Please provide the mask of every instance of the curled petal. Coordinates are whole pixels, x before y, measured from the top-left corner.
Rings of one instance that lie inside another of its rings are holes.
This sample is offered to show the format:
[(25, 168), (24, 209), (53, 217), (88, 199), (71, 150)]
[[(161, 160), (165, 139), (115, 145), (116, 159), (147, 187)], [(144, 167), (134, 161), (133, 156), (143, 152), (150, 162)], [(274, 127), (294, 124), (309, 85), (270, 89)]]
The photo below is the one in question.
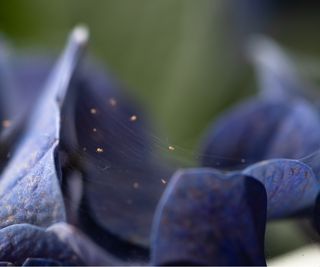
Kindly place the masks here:
[(80, 29), (76, 29), (71, 36), (68, 44), (48, 81), (44, 90), (38, 101), (28, 122), (28, 127), (14, 153), (12, 158), (3, 173), (0, 182), (0, 204), (2, 208), (0, 214), (0, 228), (17, 223), (28, 223), (46, 227), (57, 221), (65, 221), (65, 211), (59, 182), (60, 178), (59, 160), (57, 157), (56, 150), (59, 143), (60, 129), (60, 110), (71, 79), (83, 50), (86, 39)]
[(272, 219), (275, 218), (282, 218), (286, 216), (297, 214), (297, 213), (309, 210), (313, 207), (317, 195), (319, 191), (319, 179), (310, 167), (310, 166), (298, 160), (278, 159), (274, 159), (272, 160), (263, 161), (249, 167), (242, 171), (243, 174), (253, 177), (263, 183), (266, 189), (268, 200), (268, 218)]

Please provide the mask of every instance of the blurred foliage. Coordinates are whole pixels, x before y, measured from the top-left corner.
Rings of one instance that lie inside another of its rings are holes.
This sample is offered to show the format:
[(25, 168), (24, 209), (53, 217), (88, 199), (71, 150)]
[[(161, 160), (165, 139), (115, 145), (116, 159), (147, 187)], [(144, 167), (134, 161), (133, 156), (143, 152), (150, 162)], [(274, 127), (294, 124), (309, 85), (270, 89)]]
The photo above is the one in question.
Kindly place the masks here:
[(116, 76), (125, 84), (150, 112), (150, 116), (161, 131), (164, 138), (169, 142), (188, 149), (188, 154), (193, 145), (197, 144), (199, 135), (218, 111), (236, 99), (243, 90), (237, 90), (236, 82), (239, 78), (232, 64), (226, 44), (223, 40), (223, 28), (221, 24), (222, 8), (221, 1), (201, 0), (197, 1), (187, 0), (113, 0), (109, 1), (99, 0), (57, 0), (53, 1), (43, 0), (10, 0), (0, 2), (0, 31), (13, 40), (15, 45), (20, 48), (42, 46), (56, 50), (60, 48), (67, 33), (74, 25), (80, 22), (88, 25), (91, 32), (91, 49), (96, 57), (103, 61)]
[[(144, 105), (157, 128), (159, 137), (163, 140), (178, 147), (177, 153), (188, 162), (192, 162), (193, 150), (197, 145), (202, 132), (221, 110), (253, 91), (253, 85), (249, 70), (237, 56), (234, 48), (238, 45), (237, 40), (228, 39), (230, 24), (225, 20), (224, 1), (219, 0), (60, 0), (1, 0), (0, 5), (0, 32), (10, 39), (15, 47), (23, 49), (30, 48), (57, 52), (61, 47), (69, 30), (76, 24), (81, 23), (87, 24), (91, 32), (91, 44), (90, 51), (109, 68), (111, 72), (127, 85), (128, 90)], [(307, 29), (315, 25), (315, 16), (310, 16), (310, 20), (301, 17), (291, 20), (281, 17), (278, 25), (271, 26), (269, 32), (282, 41), (302, 50), (306, 48), (316, 54), (318, 46)], [(267, 241), (267, 254), (271, 256), (304, 244), (305, 240), (292, 224), (279, 223), (270, 225)]]

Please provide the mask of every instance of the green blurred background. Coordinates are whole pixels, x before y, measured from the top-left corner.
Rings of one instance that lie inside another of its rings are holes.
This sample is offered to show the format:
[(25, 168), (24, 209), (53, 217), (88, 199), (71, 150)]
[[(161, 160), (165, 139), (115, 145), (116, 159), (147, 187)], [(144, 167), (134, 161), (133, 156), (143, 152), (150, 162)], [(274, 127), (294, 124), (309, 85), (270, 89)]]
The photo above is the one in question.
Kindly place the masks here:
[[(126, 85), (128, 90), (145, 108), (157, 127), (157, 134), (166, 143), (175, 145), (180, 159), (188, 165), (193, 164), (194, 152), (198, 146), (201, 135), (211, 121), (224, 109), (240, 99), (254, 93), (255, 89), (252, 71), (242, 58), (241, 48), (249, 34), (256, 31), (265, 32), (296, 51), (310, 56), (313, 66), (318, 66), (314, 56), (319, 54), (320, 36), (314, 33), (314, 26), (319, 22), (317, 9), (311, 8), (286, 9), (282, 7), (281, 12), (270, 12), (269, 5), (263, 6), (266, 0), (260, 1), (261, 6), (253, 6), (254, 1), (246, 0), (88, 0), (1, 0), (0, 5), (0, 31), (11, 40), (14, 47), (20, 50), (59, 52), (70, 29), (79, 23), (84, 23), (90, 28), (91, 34), (90, 52), (104, 63), (106, 67)], [(280, 222), (268, 226), (267, 243), (267, 254), (271, 256), (287, 251), (311, 241), (310, 237), (303, 235), (300, 228), (291, 222)], [(315, 76), (319, 77), (319, 73), (315, 67)], [(290, 5), (291, 1), (282, 2)]]
[(87, 24), (91, 32), (91, 39), (90, 50), (98, 59), (102, 60), (112, 73), (116, 75), (148, 110), (151, 118), (155, 120), (163, 135), (172, 143), (188, 149), (196, 144), (200, 133), (216, 113), (244, 93), (237, 90), (238, 84), (236, 80), (238, 76), (230, 62), (229, 51), (222, 39), (221, 2), (202, 0), (198, 1), (178, 0), (133, 0), (97, 1), (60, 0), (50, 1), (46, 0), (16, 1), (0, 1), (0, 30), (13, 40), (13, 44), (20, 48), (49, 48), (57, 52), (63, 45), (67, 34), (73, 26), (80, 22)]

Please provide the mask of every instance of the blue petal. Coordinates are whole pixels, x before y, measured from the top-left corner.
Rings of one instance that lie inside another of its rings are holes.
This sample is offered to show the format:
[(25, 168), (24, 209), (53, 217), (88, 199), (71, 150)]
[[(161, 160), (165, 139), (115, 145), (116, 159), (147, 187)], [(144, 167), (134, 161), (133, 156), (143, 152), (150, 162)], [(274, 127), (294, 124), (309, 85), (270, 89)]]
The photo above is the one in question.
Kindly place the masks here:
[(176, 173), (170, 182), (160, 202), (154, 219), (152, 243), (152, 264), (159, 265), (172, 265), (179, 264), (188, 265), (192, 264), (201, 265), (265, 265), (264, 252), (264, 236), (266, 216), (266, 208), (267, 202), (265, 189), (261, 183), (252, 178), (240, 175), (225, 176), (209, 169), (191, 169), (193, 170), (180, 171)]
[(260, 89), (259, 96), (241, 103), (219, 118), (207, 135), (201, 154), (201, 161), (203, 166), (231, 169), (241, 169), (246, 165), (266, 159), (275, 158), (288, 158), (297, 159), (302, 158), (320, 148), (320, 120), (317, 109), (314, 105), (319, 96), (300, 76), (289, 58), (274, 42), (261, 38), (251, 44), (249, 51), (256, 68)]
[(62, 264), (60, 262), (43, 258), (27, 258), (22, 265), (23, 266), (62, 266)]
[(60, 241), (54, 233), (47, 232), (42, 228), (26, 224), (16, 224), (4, 228), (0, 230), (0, 261), (9, 261), (16, 265), (20, 265), (28, 258), (44, 258), (58, 261), (65, 265), (83, 265), (83, 263), (77, 255), (64, 243)]
[(47, 231), (49, 233), (54, 233), (59, 239), (62, 242), (76, 253), (83, 263), (90, 266), (116, 266), (122, 265), (126, 264), (105, 251), (92, 241), (85, 235), (77, 229), (69, 224), (63, 223), (57, 223), (48, 228)]
[[(76, 97), (75, 108), (74, 134), (78, 143), (74, 145), (77, 152), (77, 156), (81, 155), (80, 162), (84, 172), (84, 193), (87, 211), (95, 222), (103, 229), (116, 235), (121, 239), (147, 247), (149, 242), (150, 229), (154, 211), (164, 189), (161, 179), (167, 179), (172, 173), (168, 167), (163, 163), (161, 158), (154, 153), (152, 130), (142, 111), (135, 105), (131, 99), (123, 95), (123, 88), (110, 77), (106, 76), (104, 72), (87, 64), (81, 71), (73, 85), (78, 93)], [(121, 249), (111, 244), (108, 249), (115, 250), (114, 253), (120, 253)], [(68, 136), (71, 131), (67, 128), (61, 128)], [(97, 236), (103, 235), (103, 230)]]
[(319, 191), (319, 176), (316, 176), (311, 167), (299, 160), (277, 159), (262, 161), (251, 166), (242, 171), (243, 174), (253, 177), (264, 184), (268, 198), (268, 218), (272, 219), (277, 218), (281, 218), (299, 213), (307, 210), (313, 207), (315, 202), (316, 197)]
[(285, 158), (300, 159), (312, 153), (320, 148), (320, 118), (317, 109), (307, 102), (302, 100), (292, 102), (290, 110), (285, 118), (281, 122), (277, 130), (273, 133), (273, 137), (267, 148), (265, 158), (278, 158), (280, 157)]
[(65, 221), (65, 211), (59, 181), (59, 166), (57, 167), (56, 149), (59, 143), (60, 121), (60, 110), (72, 76), (83, 50), (84, 40), (79, 39), (79, 32), (75, 31), (70, 40), (66, 49), (49, 79), (43, 92), (34, 108), (32, 115), (28, 123), (28, 128), (16, 149), (0, 180), (0, 204), (2, 208), (0, 212), (0, 228), (17, 223), (28, 223), (40, 226), (48, 226), (55, 222), (61, 221)]
[(222, 116), (214, 123), (206, 136), (201, 154), (201, 162), (203, 166), (218, 168), (223, 168), (232, 169), (244, 167), (245, 165), (265, 159), (266, 151), (274, 133), (276, 132), (283, 119), (289, 112), (291, 104), (276, 100), (266, 100), (258, 98), (254, 98), (238, 105)]
[(308, 81), (305, 81), (299, 72), (294, 61), (286, 51), (279, 46), (275, 41), (265, 36), (256, 36), (249, 41), (247, 50), (249, 58), (254, 65), (260, 93), (264, 98), (275, 99), (281, 99), (286, 100), (294, 98), (300, 98), (305, 99), (311, 102), (314, 102), (316, 95), (315, 86)]

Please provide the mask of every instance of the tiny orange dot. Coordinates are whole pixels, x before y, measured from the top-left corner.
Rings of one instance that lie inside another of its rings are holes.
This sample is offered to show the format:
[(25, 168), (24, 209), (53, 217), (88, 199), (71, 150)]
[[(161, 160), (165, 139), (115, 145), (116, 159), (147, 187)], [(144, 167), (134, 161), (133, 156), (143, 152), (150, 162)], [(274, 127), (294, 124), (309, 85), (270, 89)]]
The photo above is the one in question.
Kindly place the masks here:
[(117, 102), (115, 98), (110, 98), (109, 101), (110, 106), (115, 107), (117, 104)]
[(103, 148), (98, 147), (96, 150), (97, 153), (102, 153), (104, 151)]
[(93, 108), (91, 108), (90, 111), (91, 114), (96, 114), (97, 113), (97, 109)]
[(136, 115), (132, 115), (130, 118), (130, 122), (131, 121), (133, 122), (137, 120), (137, 116)]
[(3, 120), (2, 122), (2, 126), (5, 128), (7, 128), (11, 126), (11, 121), (9, 120)]

